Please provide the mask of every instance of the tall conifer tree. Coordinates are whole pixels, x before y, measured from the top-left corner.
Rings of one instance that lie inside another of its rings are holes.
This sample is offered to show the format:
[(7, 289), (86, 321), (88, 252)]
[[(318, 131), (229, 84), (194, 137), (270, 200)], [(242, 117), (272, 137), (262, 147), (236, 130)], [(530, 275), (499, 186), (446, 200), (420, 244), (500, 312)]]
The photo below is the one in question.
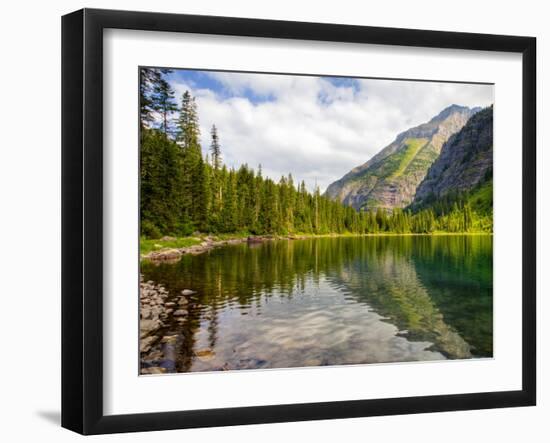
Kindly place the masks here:
[(187, 90), (182, 96), (180, 112), (177, 124), (177, 133), (176, 140), (181, 149), (181, 166), (182, 170), (181, 191), (181, 207), (182, 219), (194, 225), (194, 228), (200, 229), (204, 229), (206, 225), (205, 215), (208, 202), (207, 190), (205, 184), (205, 170), (201, 147), (199, 141), (200, 133), (197, 109), (195, 100)]
[(168, 82), (161, 76), (160, 80), (155, 84), (154, 95), (154, 106), (161, 116), (161, 130), (167, 137), (171, 135), (172, 130), (171, 115), (178, 109), (174, 99), (174, 91)]
[(210, 149), (212, 157), (212, 165), (215, 170), (220, 169), (221, 165), (221, 150), (219, 142), (219, 138), (216, 126), (212, 124), (211, 133), (211, 145)]

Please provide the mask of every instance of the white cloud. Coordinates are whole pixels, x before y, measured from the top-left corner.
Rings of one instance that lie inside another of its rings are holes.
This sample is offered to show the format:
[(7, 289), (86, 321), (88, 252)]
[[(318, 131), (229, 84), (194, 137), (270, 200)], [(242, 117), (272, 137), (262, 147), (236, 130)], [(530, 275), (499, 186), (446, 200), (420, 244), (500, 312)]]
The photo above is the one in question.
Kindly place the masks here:
[[(196, 97), (201, 127), (203, 151), (207, 151), (210, 144), (210, 128), (213, 123), (218, 127), (225, 164), (236, 167), (246, 163), (255, 168), (261, 163), (264, 174), (277, 180), (290, 172), (297, 181), (305, 180), (309, 190), (317, 182), (322, 190), (356, 166), (363, 163), (392, 141), (399, 132), (427, 121), (449, 105), (486, 106), (493, 102), (493, 90), (492, 86), (361, 79), (355, 81), (355, 87), (345, 83), (337, 86), (326, 79), (315, 77), (258, 74), (208, 73), (219, 81), (232, 96), (220, 95), (209, 89), (202, 89), (193, 84), (173, 83), (178, 98), (187, 88)], [(249, 100), (252, 95), (257, 100)]]

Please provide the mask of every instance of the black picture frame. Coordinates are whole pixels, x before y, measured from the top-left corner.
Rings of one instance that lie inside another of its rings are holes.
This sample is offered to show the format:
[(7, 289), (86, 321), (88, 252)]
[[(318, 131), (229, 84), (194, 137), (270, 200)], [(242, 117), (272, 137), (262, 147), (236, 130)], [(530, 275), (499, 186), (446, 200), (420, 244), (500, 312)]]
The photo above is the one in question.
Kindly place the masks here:
[[(62, 426), (82, 434), (95, 434), (312, 420), (536, 405), (536, 38), (526, 37), (418, 30), (206, 16), (83, 9), (64, 16), (62, 20)], [(103, 298), (103, 208), (103, 111), (103, 30), (108, 28), (307, 40), (505, 52), (521, 54), (523, 67), (522, 128), (523, 231), (522, 236), (522, 390), (461, 394), (263, 406), (122, 415), (105, 415), (103, 411)]]

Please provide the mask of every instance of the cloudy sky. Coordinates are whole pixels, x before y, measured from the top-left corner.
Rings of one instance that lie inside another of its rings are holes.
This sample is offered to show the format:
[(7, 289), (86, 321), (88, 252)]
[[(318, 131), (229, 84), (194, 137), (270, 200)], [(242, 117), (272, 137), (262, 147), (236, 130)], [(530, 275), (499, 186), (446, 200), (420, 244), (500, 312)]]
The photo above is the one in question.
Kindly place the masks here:
[(451, 104), (470, 106), (486, 106), (493, 103), (493, 86), (481, 85), (303, 76), (175, 70), (166, 77), (175, 90), (178, 101), (185, 90), (189, 90), (197, 100), (203, 150), (206, 154), (210, 144), (210, 129), (213, 123), (218, 127), (223, 159), (228, 166), (238, 167), (245, 162), (256, 169), (260, 163), (264, 174), (276, 180), (291, 172), (296, 182), (304, 180), (311, 191), (316, 181), (323, 192), (330, 183), (338, 179), (354, 167), (363, 163), (395, 139), (398, 133), (427, 121)]

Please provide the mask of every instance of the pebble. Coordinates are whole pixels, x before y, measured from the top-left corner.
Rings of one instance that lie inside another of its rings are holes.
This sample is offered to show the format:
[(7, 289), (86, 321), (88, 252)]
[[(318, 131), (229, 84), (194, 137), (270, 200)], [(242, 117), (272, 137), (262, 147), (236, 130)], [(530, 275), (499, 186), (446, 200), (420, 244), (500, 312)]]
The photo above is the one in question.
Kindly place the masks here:
[(175, 343), (177, 338), (177, 335), (167, 335), (162, 338), (161, 343)]
[(149, 337), (141, 338), (140, 343), (140, 351), (141, 353), (145, 353), (147, 352), (151, 349), (152, 345), (156, 340), (157, 342), (158, 337), (154, 336), (147, 336)]
[(156, 361), (161, 359), (163, 355), (161, 351), (157, 349), (153, 351), (148, 354), (148, 358), (151, 360)]
[(215, 357), (215, 353), (210, 349), (201, 349), (203, 350), (198, 350), (194, 353), (197, 358), (201, 361), (206, 361), (210, 360)]
[(141, 370), (141, 374), (144, 375), (162, 374), (166, 373), (166, 368), (158, 367), (150, 367), (148, 368), (142, 368)]

